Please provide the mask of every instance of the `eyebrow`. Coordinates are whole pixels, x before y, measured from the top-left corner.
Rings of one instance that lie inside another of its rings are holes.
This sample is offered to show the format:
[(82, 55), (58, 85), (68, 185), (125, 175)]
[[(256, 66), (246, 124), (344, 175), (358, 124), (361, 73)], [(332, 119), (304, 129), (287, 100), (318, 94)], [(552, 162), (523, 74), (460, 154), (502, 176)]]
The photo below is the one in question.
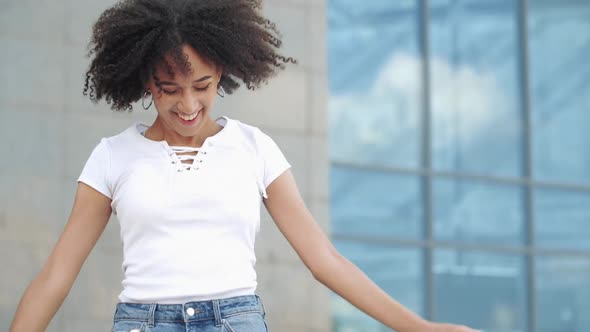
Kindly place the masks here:
[[(193, 83), (197, 83), (202, 82), (211, 78), (213, 76), (208, 75), (206, 76), (204, 76), (198, 79), (193, 81)], [(160, 85), (171, 85), (178, 86), (178, 84), (174, 82), (166, 81), (159, 81)]]

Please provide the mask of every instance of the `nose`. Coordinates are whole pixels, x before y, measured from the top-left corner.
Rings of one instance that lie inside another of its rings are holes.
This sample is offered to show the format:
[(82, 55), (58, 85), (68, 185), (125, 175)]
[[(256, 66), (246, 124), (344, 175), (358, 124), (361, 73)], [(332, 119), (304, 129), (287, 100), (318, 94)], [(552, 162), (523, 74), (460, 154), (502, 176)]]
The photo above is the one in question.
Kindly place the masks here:
[(183, 96), (181, 100), (177, 103), (177, 108), (182, 112), (186, 114), (191, 114), (200, 109), (201, 107), (202, 106), (198, 97), (189, 92), (188, 92), (183, 95)]

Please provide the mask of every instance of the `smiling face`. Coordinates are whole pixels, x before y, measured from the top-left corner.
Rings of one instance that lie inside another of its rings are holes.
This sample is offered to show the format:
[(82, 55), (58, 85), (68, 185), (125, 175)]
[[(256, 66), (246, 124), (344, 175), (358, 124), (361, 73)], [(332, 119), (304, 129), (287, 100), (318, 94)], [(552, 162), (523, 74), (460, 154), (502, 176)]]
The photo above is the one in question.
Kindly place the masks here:
[(190, 46), (184, 45), (182, 49), (190, 65), (191, 70), (185, 75), (175, 68), (173, 60), (167, 59), (175, 73), (174, 78), (170, 75), (163, 64), (158, 65), (155, 73), (159, 81), (159, 87), (152, 76), (146, 87), (151, 92), (158, 116), (153, 126), (167, 140), (186, 141), (193, 137), (206, 135), (214, 123), (210, 116), (217, 92), (217, 85), (221, 77), (221, 72), (214, 64), (210, 63), (203, 58)]

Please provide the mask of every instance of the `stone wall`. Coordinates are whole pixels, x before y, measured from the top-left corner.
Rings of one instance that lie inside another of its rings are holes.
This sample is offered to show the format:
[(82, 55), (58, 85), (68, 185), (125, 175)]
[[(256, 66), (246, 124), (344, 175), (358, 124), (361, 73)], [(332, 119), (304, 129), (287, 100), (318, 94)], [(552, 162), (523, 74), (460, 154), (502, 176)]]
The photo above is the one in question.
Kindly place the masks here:
[[(113, 1), (47, 0), (7, 0), (0, 2), (0, 127), (0, 237), (0, 330), (7, 330), (18, 302), (28, 284), (40, 270), (64, 227), (72, 207), (77, 178), (92, 149), (102, 137), (119, 133), (135, 120), (150, 124), (155, 117), (153, 108), (148, 112), (137, 106), (132, 113), (114, 113), (104, 103), (94, 105), (82, 95), (83, 75), (90, 61), (85, 56), (92, 24)], [(283, 54), (297, 58), (301, 64), (289, 67), (262, 89), (253, 93), (245, 89), (217, 101), (216, 112), (259, 127), (274, 138), (292, 164), (297, 182), (309, 208), (323, 228), (328, 231), (328, 174), (327, 125), (326, 5), (325, 0), (266, 0), (265, 11), (283, 33)], [(315, 281), (264, 210), (261, 230), (257, 242), (259, 292), (265, 304), (270, 331), (330, 331), (329, 293), (325, 287)], [(48, 331), (110, 331), (114, 309), (120, 289), (122, 253), (117, 219), (113, 217), (85, 264), (70, 293), (54, 318)]]

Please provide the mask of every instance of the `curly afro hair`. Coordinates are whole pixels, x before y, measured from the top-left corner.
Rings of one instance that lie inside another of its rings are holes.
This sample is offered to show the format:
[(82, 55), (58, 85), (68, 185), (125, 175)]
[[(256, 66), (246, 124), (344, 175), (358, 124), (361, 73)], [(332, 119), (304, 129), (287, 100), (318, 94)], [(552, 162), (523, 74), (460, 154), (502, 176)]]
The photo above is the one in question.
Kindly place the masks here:
[(190, 64), (182, 50), (183, 44), (188, 44), (207, 60), (221, 68), (222, 74), (219, 84), (229, 95), (238, 88), (240, 79), (251, 91), (258, 88), (274, 75), (278, 69), (284, 69), (286, 63), (297, 63), (292, 57), (287, 58), (275, 52), (281, 45), (280, 34), (275, 25), (260, 14), (261, 0), (124, 0), (103, 12), (94, 26), (88, 56), (93, 58), (86, 76), (83, 93), (95, 103), (104, 98), (113, 110), (132, 110), (131, 103), (138, 101), (145, 91), (145, 85), (152, 76), (158, 86), (159, 81), (155, 74), (155, 68), (160, 63), (164, 64), (171, 76), (174, 76), (173, 67), (166, 59), (167, 54), (183, 73), (190, 72)]

